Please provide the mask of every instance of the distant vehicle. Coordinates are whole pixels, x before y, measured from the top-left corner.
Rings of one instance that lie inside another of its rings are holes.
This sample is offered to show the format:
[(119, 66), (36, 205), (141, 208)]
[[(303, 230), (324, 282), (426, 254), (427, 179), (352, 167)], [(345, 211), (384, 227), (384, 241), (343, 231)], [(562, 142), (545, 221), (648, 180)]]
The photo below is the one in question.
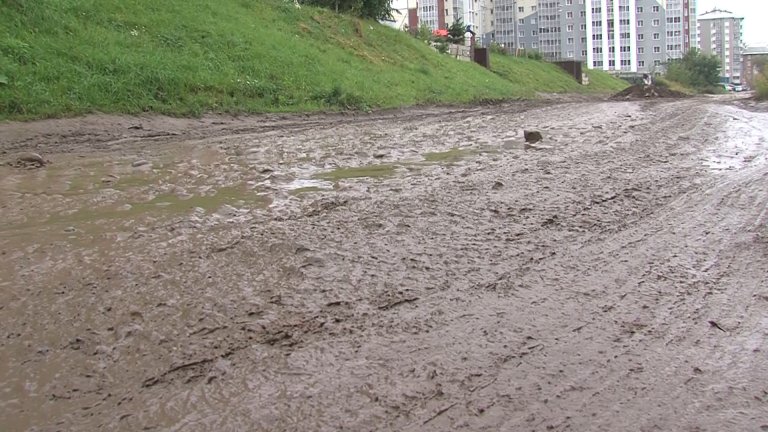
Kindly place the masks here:
[(742, 85), (738, 84), (734, 84), (733, 87), (733, 91), (738, 92), (742, 92), (744, 90)]

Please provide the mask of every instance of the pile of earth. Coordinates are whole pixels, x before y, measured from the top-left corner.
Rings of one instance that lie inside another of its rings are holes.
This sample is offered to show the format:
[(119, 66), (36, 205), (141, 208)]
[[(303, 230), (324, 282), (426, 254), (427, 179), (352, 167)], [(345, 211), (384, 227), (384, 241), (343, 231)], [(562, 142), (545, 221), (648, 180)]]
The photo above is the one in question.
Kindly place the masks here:
[(632, 86), (631, 86), (612, 96), (613, 99), (631, 99), (654, 98), (683, 98), (689, 96), (684, 93), (667, 88), (654, 85), (637, 84)]

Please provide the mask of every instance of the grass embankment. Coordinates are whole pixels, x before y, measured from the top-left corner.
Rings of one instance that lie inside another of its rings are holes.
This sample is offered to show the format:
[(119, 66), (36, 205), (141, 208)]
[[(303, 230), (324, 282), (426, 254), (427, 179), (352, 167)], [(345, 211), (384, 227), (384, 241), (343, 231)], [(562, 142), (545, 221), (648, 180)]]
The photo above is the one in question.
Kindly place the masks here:
[(589, 80), (589, 85), (584, 86), (576, 82), (572, 77), (559, 67), (548, 63), (523, 57), (514, 57), (497, 54), (492, 56), (491, 63), (492, 70), (499, 76), (507, 80), (514, 89), (515, 93), (527, 97), (533, 97), (537, 93), (614, 93), (627, 88), (629, 84), (603, 71), (597, 70), (586, 70)]
[(689, 95), (693, 95), (697, 94), (697, 91), (688, 86), (681, 83), (664, 78), (656, 78), (654, 80), (655, 84), (661, 87), (665, 87), (671, 90), (675, 91)]
[(612, 91), (622, 84), (611, 78), (594, 79), (591, 86), (583, 89), (552, 65), (518, 59), (493, 59), (497, 75), (478, 66), (441, 55), (412, 37), (373, 22), (363, 21), (312, 7), (297, 9), (282, 0), (162, 0), (0, 0), (0, 119), (25, 119), (74, 115), (92, 112), (128, 113), (155, 112), (173, 115), (197, 115), (210, 111), (234, 113), (392, 107), (431, 103), (466, 103), (471, 101), (532, 97), (535, 92), (580, 91)]

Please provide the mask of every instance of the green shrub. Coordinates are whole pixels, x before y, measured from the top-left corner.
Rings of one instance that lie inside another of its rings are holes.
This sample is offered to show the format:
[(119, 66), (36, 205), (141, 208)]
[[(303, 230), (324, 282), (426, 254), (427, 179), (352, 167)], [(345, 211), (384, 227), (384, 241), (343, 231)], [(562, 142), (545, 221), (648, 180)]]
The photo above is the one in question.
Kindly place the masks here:
[(507, 54), (507, 52), (505, 48), (500, 44), (494, 41), (490, 44), (489, 49), (491, 53), (496, 54)]
[(763, 72), (756, 77), (755, 82), (756, 97), (761, 100), (768, 100), (768, 74), (765, 69)]
[(671, 61), (668, 66), (666, 76), (667, 79), (683, 84), (683, 85), (702, 92), (716, 92), (720, 79), (719, 75), (720, 69), (720, 60), (715, 56), (702, 54), (696, 49), (690, 51), (681, 59)]
[(540, 61), (544, 60), (542, 55), (539, 51), (535, 50), (531, 50), (529, 51), (525, 51), (525, 56), (530, 59)]

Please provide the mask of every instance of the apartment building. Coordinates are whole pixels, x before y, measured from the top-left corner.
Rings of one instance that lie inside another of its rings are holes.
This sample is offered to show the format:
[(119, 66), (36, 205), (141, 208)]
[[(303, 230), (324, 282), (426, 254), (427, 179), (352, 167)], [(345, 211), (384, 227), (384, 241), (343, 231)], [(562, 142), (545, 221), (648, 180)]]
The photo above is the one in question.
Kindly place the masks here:
[(419, 26), (424, 24), (434, 30), (437, 29), (446, 29), (446, 10), (445, 6), (446, 2), (445, 0), (420, 0), (417, 4), (418, 18)]
[(661, 4), (655, 0), (590, 0), (587, 15), (587, 67), (620, 72), (656, 72), (666, 60), (666, 50), (665, 11)]
[(697, 9), (695, 0), (662, 0), (661, 6), (664, 8), (666, 16), (666, 50), (668, 59), (677, 59), (681, 58), (692, 48), (697, 48)]
[(573, 60), (578, 61), (585, 61), (587, 57), (588, 42), (587, 37), (587, 14), (585, 0), (562, 0), (558, 1), (546, 0), (538, 0), (539, 40), (540, 51), (545, 59), (551, 61)]
[(698, 31), (699, 49), (705, 54), (717, 56), (721, 62), (721, 81), (725, 83), (741, 83), (743, 37), (743, 18), (739, 17), (728, 11), (716, 9), (698, 16)]
[(460, 16), (466, 23), (471, 24), (480, 37), (477, 42), (483, 45), (495, 42), (510, 50), (538, 50), (547, 61), (571, 60), (585, 62), (589, 68), (598, 68), (608, 71), (642, 73), (659, 72), (669, 58), (679, 58), (696, 44), (696, 0), (419, 0), (419, 11), (426, 14), (422, 21), (434, 28), (444, 28)]
[(755, 88), (755, 80), (760, 71), (757, 61), (759, 57), (768, 57), (768, 47), (752, 47), (744, 49), (742, 56), (741, 84), (745, 84), (751, 88)]
[(446, 29), (457, 20), (461, 19), (466, 25), (470, 25), (483, 46), (489, 44), (493, 39), (494, 35), (495, 13), (493, 0), (418, 0), (416, 9), (418, 17), (418, 25), (425, 24), (433, 29)]

